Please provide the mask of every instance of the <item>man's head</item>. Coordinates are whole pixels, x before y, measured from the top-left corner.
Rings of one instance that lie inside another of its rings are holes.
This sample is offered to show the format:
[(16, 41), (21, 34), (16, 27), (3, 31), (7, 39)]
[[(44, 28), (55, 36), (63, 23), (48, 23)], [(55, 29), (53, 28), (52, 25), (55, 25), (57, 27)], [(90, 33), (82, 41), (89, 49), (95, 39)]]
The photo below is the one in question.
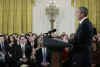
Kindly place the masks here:
[(20, 36), (20, 43), (22, 44), (27, 43), (27, 38), (24, 36)]
[(85, 7), (81, 7), (77, 8), (75, 13), (76, 17), (80, 20), (83, 19), (83, 18), (88, 16), (88, 9)]

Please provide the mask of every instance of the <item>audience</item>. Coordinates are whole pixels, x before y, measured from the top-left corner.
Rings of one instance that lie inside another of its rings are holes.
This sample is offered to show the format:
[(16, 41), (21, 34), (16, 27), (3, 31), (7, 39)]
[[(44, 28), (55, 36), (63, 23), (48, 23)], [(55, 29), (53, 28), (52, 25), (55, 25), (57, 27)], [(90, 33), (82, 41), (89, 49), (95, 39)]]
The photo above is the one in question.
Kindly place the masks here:
[(96, 33), (98, 34), (93, 37), (93, 43), (92, 44), (93, 48), (92, 46), (93, 51), (92, 55), (93, 53), (93, 62), (92, 67), (100, 67), (100, 33)]
[[(44, 34), (37, 35), (37, 34), (30, 32), (25, 34), (23, 33), (19, 34), (15, 33), (9, 35), (7, 34), (0, 34), (0, 66), (7, 67), (24, 67), (22, 66), (26, 67), (24, 66), (31, 67), (51, 67), (51, 51), (42, 44), (41, 43), (44, 37), (45, 35), (46, 37), (46, 33)], [(92, 67), (100, 67), (100, 33), (97, 33), (93, 38), (92, 48), (93, 50), (93, 62)], [(49, 32), (53, 38), (59, 38), (63, 40), (64, 42), (68, 43), (68, 42), (72, 43), (74, 37), (74, 33), (70, 34), (70, 38), (67, 33), (66, 35), (66, 32), (62, 32), (62, 33), (59, 37), (58, 34), (56, 32), (52, 33), (53, 32)], [(62, 50), (61, 57), (61, 61), (62, 67), (66, 67), (67, 64), (68, 66), (68, 61), (67, 63), (69, 56), (70, 58), (70, 48), (65, 48)]]
[[(62, 66), (64, 67), (68, 66), (67, 61), (68, 61), (69, 51), (68, 52), (69, 48), (64, 48), (62, 51)], [(69, 42), (69, 38), (67, 34), (63, 32), (61, 35), (62, 40), (67, 43)]]
[(5, 62), (6, 50), (5, 48), (6, 44), (4, 40), (4, 35), (0, 35), (0, 66), (5, 66)]
[(17, 53), (18, 53), (16, 48), (18, 47), (17, 42), (17, 41), (13, 35), (10, 35), (8, 38), (8, 45), (6, 45), (6, 63), (7, 67), (18, 67), (17, 64), (18, 58)]
[(32, 47), (30, 43), (29, 45), (27, 38), (25, 36), (21, 35), (20, 38), (19, 46), (20, 46), (19, 50), (20, 54), (21, 55), (19, 61), (20, 59), (21, 64), (28, 64), (29, 65), (30, 64), (30, 60), (32, 52)]

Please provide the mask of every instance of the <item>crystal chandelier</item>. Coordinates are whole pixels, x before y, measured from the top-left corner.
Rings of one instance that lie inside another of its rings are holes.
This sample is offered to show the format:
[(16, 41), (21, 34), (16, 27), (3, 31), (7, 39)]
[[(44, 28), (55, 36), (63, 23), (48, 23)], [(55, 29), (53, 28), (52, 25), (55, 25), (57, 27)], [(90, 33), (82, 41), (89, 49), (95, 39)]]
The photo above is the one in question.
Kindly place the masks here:
[(49, 18), (49, 20), (51, 24), (51, 29), (55, 28), (54, 27), (55, 18), (59, 15), (59, 8), (57, 8), (53, 0), (52, 1), (46, 9), (46, 14)]

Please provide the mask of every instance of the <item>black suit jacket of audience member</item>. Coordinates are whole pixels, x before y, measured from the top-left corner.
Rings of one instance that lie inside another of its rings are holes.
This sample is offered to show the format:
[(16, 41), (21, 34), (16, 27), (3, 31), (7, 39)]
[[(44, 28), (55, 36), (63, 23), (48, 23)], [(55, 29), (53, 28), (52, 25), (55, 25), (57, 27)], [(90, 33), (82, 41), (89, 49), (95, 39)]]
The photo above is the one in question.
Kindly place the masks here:
[(2, 51), (1, 44), (0, 45), (0, 51)]
[(73, 63), (74, 63), (78, 64), (76, 63), (80, 64), (84, 64), (84, 65), (80, 67), (82, 67), (87, 64), (91, 64), (91, 46), (93, 34), (93, 28), (91, 22), (87, 19), (86, 19), (80, 24), (79, 25), (79, 26), (75, 35), (73, 43), (72, 56), (71, 60), (73, 65)]
[[(32, 48), (30, 44), (25, 44), (25, 55), (27, 59), (30, 59), (32, 51)], [(20, 58), (24, 57), (23, 56), (21, 45), (19, 45), (18, 50)]]
[[(6, 41), (4, 41), (4, 49), (6, 52), (6, 47), (8, 46), (8, 42)], [(0, 51), (2, 51), (1, 44), (0, 45)]]
[[(7, 52), (6, 59), (7, 61), (5, 62), (15, 67), (19, 67), (21, 63), (22, 65), (23, 62), (19, 60), (22, 58), (23, 58), (22, 49), (21, 50), (21, 45), (18, 45), (16, 44), (11, 47), (8, 45), (6, 48)], [(29, 64), (30, 62), (29, 63), (30, 59), (30, 58), (32, 50), (31, 46), (29, 44), (25, 44), (25, 52), (26, 58), (29, 60), (25, 63)], [(12, 55), (11, 57), (9, 56)]]
[[(37, 65), (38, 63), (41, 67), (41, 62), (43, 61), (42, 48), (39, 48), (36, 52), (36, 57)], [(51, 54), (50, 50), (46, 48), (46, 62), (52, 63), (51, 62)]]
[[(20, 61), (20, 58), (22, 58), (22, 50), (20, 45), (15, 44), (11, 47), (8, 45), (6, 48), (7, 52), (6, 57), (6, 61), (7, 59), (6, 63), (8, 63), (10, 67), (19, 67), (20, 65), (20, 64), (24, 63)], [(28, 65), (30, 57), (31, 53), (31, 48), (27, 43), (25, 46), (25, 54), (27, 59), (28, 57), (28, 61), (26, 62)], [(13, 56), (10, 56), (11, 55)]]
[[(5, 64), (6, 58), (5, 60), (6, 57), (6, 52), (7, 54), (6, 50), (6, 46), (9, 44), (5, 41), (4, 42), (3, 49), (0, 42), (0, 52), (1, 52), (5, 55), (5, 58), (2, 60), (0, 60), (0, 64), (1, 66), (5, 66)], [(0, 56), (2, 59), (2, 55), (0, 55)]]
[(13, 44), (13, 46), (11, 48), (8, 44), (6, 47), (6, 63), (9, 63), (10, 65), (13, 64), (15, 65), (15, 63), (16, 65), (19, 60), (18, 50), (17, 52), (18, 45), (17, 44)]
[[(35, 39), (34, 42), (34, 47), (31, 48), (37, 48), (37, 39)], [(28, 41), (28, 45), (29, 43), (31, 46), (31, 42)]]
[(37, 39), (35, 39), (34, 42), (34, 48), (37, 48)]

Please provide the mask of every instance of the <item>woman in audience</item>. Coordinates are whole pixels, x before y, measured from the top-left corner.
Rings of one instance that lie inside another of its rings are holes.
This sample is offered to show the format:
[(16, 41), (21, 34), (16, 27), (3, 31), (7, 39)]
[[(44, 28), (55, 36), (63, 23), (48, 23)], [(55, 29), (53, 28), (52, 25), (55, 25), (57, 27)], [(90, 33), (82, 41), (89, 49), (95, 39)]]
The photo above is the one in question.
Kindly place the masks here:
[(17, 60), (18, 60), (16, 56), (17, 56), (16, 53), (16, 51), (17, 43), (15, 39), (11, 34), (8, 39), (8, 45), (6, 47), (6, 60), (8, 67), (17, 67)]
[(34, 33), (30, 32), (28, 33), (31, 38), (33, 35), (33, 34)]
[(37, 39), (37, 48), (41, 48), (41, 42), (43, 39), (43, 35), (40, 35)]
[(92, 52), (93, 56), (93, 62), (92, 67), (100, 67), (100, 33), (99, 33), (93, 37), (93, 41), (92, 45), (93, 47), (93, 54)]
[(31, 36), (28, 38), (29, 42), (32, 47), (33, 48), (37, 48), (37, 36), (33, 35), (31, 38)]
[(100, 33), (98, 33), (97, 39), (96, 52), (96, 67), (100, 67)]
[[(62, 66), (65, 67), (68, 65), (67, 60), (68, 60), (68, 56), (69, 48), (64, 48), (62, 54)], [(69, 38), (67, 34), (62, 34), (61, 37), (62, 38), (64, 42), (68, 43), (69, 42)]]
[(97, 44), (97, 35), (95, 35), (92, 40), (92, 54), (93, 58), (92, 67), (95, 67), (96, 65), (96, 50), (97, 46), (96, 48)]
[(25, 36), (28, 40), (30, 36), (27, 32)]

